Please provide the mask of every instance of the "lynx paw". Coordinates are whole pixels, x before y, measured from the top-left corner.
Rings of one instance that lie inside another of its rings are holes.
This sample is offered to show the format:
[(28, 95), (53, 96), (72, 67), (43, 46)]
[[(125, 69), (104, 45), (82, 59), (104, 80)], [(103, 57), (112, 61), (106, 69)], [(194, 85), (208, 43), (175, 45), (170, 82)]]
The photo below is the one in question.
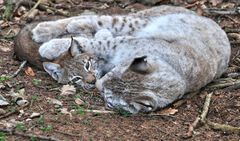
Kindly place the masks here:
[(157, 104), (156, 100), (151, 97), (144, 96), (140, 96), (136, 98), (134, 98), (129, 101), (130, 100), (125, 100), (124, 95), (126, 94), (122, 94), (121, 96), (114, 95), (110, 90), (104, 90), (104, 97), (106, 104), (107, 107), (115, 109), (122, 111), (126, 111), (133, 114), (142, 113), (148, 113), (156, 110), (157, 108)]
[(40, 46), (39, 51), (39, 55), (40, 53), (41, 57), (51, 60), (53, 60), (58, 57), (63, 53), (67, 51), (70, 46), (71, 40), (72, 39), (68, 39), (64, 38), (66, 39), (53, 39), (47, 42)]
[(64, 27), (62, 27), (58, 25), (52, 21), (50, 22), (43, 22), (38, 24), (32, 31), (32, 38), (35, 42), (42, 43), (50, 40), (54, 38), (58, 37), (58, 36), (63, 34), (65, 30)]

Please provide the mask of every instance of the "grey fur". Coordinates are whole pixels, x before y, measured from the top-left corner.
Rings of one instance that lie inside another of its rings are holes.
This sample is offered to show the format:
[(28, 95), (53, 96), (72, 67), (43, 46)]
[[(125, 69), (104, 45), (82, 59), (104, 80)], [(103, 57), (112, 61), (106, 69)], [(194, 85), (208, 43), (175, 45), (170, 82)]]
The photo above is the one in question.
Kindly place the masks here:
[[(44, 58), (53, 59), (69, 49), (70, 39), (51, 39), (56, 38), (67, 31), (71, 33), (75, 32), (80, 35), (85, 34), (86, 37), (79, 36), (74, 38), (77, 41), (83, 52), (74, 56), (72, 60), (68, 61), (63, 69), (64, 74), (59, 80), (69, 81), (74, 74), (82, 76), (83, 78), (87, 75), (83, 68), (83, 64), (90, 60), (92, 67), (89, 72), (94, 73), (96, 78), (96, 86), (101, 93), (107, 105), (112, 108), (125, 110), (132, 113), (145, 112), (150, 112), (165, 107), (181, 97), (186, 93), (198, 90), (222, 74), (227, 68), (231, 51), (229, 41), (225, 33), (215, 22), (210, 19), (196, 15), (194, 12), (187, 10), (183, 8), (167, 6), (161, 6), (146, 10), (133, 14), (122, 16), (81, 16), (63, 20), (42, 23), (33, 30), (33, 39), (38, 42), (45, 42), (40, 48), (39, 52)], [(71, 65), (86, 57), (90, 56), (86, 61), (77, 65), (73, 69)], [(86, 82), (79, 84), (85, 86)], [(45, 31), (44, 35), (40, 30)], [(58, 52), (54, 51), (57, 47)], [(58, 44), (61, 42), (65, 44)]]

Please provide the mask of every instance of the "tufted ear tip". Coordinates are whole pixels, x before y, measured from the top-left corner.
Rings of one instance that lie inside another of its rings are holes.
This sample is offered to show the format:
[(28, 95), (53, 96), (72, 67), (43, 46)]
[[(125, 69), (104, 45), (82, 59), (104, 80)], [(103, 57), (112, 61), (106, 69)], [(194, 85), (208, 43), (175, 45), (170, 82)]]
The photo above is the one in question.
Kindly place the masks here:
[(58, 81), (62, 78), (64, 70), (63, 69), (60, 65), (55, 63), (49, 62), (43, 62), (43, 67), (46, 72), (55, 80)]
[(69, 49), (69, 52), (71, 55), (73, 57), (77, 55), (82, 53), (83, 52), (82, 49), (81, 45), (78, 43), (78, 41), (71, 36), (71, 41)]

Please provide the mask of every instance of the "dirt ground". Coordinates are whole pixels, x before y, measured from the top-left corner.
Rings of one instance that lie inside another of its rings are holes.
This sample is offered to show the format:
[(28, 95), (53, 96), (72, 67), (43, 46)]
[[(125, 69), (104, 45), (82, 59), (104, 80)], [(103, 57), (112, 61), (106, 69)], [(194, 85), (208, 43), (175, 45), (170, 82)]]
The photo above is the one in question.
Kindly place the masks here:
[[(0, 107), (0, 141), (11, 141), (16, 140), (20, 141), (29, 140), (33, 141), (38, 140), (63, 140), (67, 141), (90, 140), (168, 140), (193, 140), (200, 141), (204, 140), (215, 141), (240, 141), (240, 91), (239, 87), (240, 73), (240, 20), (239, 11), (234, 11), (237, 13), (230, 13), (229, 10), (240, 8), (236, 1), (206, 0), (196, 1), (192, 0), (180, 1), (158, 0), (157, 3), (144, 4), (125, 0), (112, 0), (88, 1), (54, 0), (49, 6), (52, 10), (44, 10), (38, 7), (38, 12), (33, 18), (37, 20), (39, 16), (48, 15), (66, 15), (64, 14), (76, 15), (83, 12), (94, 12), (102, 14), (121, 14), (136, 11), (157, 5), (165, 4), (174, 5), (179, 5), (196, 11), (213, 19), (227, 32), (232, 46), (232, 58), (229, 66), (229, 70), (218, 80), (202, 89), (199, 94), (186, 100), (182, 100), (166, 108), (168, 112), (163, 113), (159, 112), (148, 114), (130, 115), (126, 113), (96, 113), (92, 110), (104, 110), (104, 103), (97, 91), (87, 92), (79, 88), (75, 95), (64, 96), (60, 95), (60, 89), (62, 86), (58, 84), (47, 75), (47, 73), (39, 70), (26, 64), (19, 74), (13, 78), (5, 77), (14, 74), (22, 62), (15, 59), (13, 48), (13, 38), (22, 26), (28, 22), (32, 21), (32, 17), (22, 18), (33, 5), (29, 7), (25, 4), (21, 4), (14, 12), (11, 19), (8, 22), (0, 18), (0, 94), (8, 100), (9, 105)], [(207, 116), (208, 121), (239, 128), (235, 130), (229, 130), (215, 129), (208, 124), (200, 123), (195, 127), (192, 135), (187, 134), (189, 131), (189, 127), (201, 113), (205, 100), (205, 96), (213, 92)], [(16, 99), (11, 96), (12, 93), (23, 94), (23, 99), (26, 99), (29, 103), (23, 106), (19, 106)], [(33, 76), (26, 71), (28, 67), (32, 67), (35, 76)], [(5, 7), (2, 5), (0, 0), (0, 12), (3, 13)], [(29, 117), (33, 113), (38, 113), (41, 115), (31, 118)], [(203, 10), (204, 8), (213, 10), (207, 11)], [(44, 0), (45, 4), (50, 4)], [(180, 106), (175, 106), (181, 102)], [(54, 104), (53, 99), (57, 101)]]

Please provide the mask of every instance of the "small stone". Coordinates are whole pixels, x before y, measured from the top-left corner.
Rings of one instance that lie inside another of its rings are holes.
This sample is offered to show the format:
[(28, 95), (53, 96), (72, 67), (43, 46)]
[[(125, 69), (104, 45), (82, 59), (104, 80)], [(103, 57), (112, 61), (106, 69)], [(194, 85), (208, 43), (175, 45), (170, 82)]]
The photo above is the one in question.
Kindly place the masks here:
[(16, 104), (20, 106), (27, 105), (29, 102), (27, 100), (21, 99), (23, 100), (19, 100), (15, 103), (18, 103)]
[(27, 118), (26, 120), (27, 122), (32, 120), (33, 119)]
[(6, 101), (0, 99), (0, 106), (6, 106), (10, 104)]
[(30, 118), (33, 118), (38, 117), (42, 114), (34, 112), (30, 115)]

